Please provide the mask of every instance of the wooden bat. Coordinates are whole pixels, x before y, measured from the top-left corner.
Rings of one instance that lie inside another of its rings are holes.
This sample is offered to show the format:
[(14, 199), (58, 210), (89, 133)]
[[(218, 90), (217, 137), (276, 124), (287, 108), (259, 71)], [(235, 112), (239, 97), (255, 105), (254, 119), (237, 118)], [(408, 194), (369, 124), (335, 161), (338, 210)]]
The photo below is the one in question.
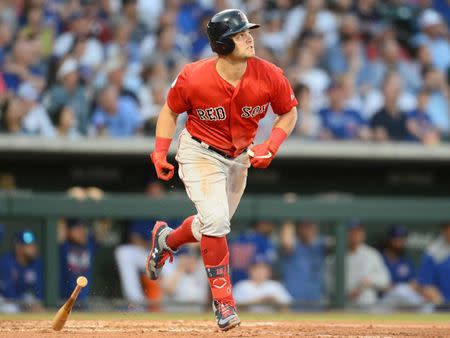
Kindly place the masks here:
[(77, 278), (77, 285), (70, 297), (60, 309), (59, 309), (54, 318), (52, 326), (53, 330), (60, 331), (64, 326), (66, 321), (79, 294), (82, 288), (86, 286), (88, 283), (87, 277), (81, 276)]

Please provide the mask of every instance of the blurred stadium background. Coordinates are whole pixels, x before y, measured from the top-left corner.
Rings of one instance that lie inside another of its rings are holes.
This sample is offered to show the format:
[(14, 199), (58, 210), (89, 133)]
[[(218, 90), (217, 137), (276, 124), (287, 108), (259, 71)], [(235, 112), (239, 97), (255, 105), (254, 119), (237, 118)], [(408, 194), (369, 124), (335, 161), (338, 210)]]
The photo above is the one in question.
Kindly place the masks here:
[[(146, 279), (142, 272), (152, 224), (157, 219), (166, 219), (174, 226), (193, 209), (178, 178), (167, 184), (156, 181), (148, 155), (152, 150), (155, 122), (168, 88), (183, 64), (212, 54), (203, 28), (215, 11), (233, 7), (245, 10), (251, 21), (263, 24), (255, 33), (257, 54), (283, 67), (299, 99), (300, 123), (268, 170), (251, 170), (246, 194), (235, 217), (229, 239), (237, 304), (249, 311), (321, 311), (346, 308), (370, 312), (400, 310), (427, 312), (448, 310), (450, 302), (450, 147), (448, 143), (450, 128), (448, 90), (450, 78), (449, 3), (443, 0), (303, 0), (227, 0), (182, 1), (178, 0), (4, 0), (0, 2), (0, 252), (0, 313), (52, 310), (69, 295), (79, 274), (88, 276), (90, 284), (77, 303), (80, 310), (147, 312), (210, 311), (209, 291), (196, 247), (181, 251), (157, 284)], [(261, 124), (259, 140), (270, 132), (273, 114), (268, 114)]]

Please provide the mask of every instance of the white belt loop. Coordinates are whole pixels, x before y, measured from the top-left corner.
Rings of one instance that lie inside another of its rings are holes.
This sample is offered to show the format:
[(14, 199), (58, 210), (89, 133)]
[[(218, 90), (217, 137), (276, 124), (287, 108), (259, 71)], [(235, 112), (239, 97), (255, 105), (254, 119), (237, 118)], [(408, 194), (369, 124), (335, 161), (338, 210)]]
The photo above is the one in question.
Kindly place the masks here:
[(207, 149), (209, 149), (209, 145), (206, 143), (202, 141), (201, 143), (200, 141), (201, 146)]

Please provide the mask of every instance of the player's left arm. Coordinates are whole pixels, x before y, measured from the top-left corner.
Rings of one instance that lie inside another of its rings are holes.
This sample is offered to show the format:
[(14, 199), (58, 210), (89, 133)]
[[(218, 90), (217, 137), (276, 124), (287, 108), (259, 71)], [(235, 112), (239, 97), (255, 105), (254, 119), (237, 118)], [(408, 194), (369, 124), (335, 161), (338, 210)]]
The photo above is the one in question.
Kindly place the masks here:
[(258, 168), (267, 168), (270, 164), (284, 140), (290, 135), (296, 125), (297, 117), (297, 109), (294, 105), (289, 112), (278, 116), (274, 124), (271, 135), (264, 143), (254, 146), (249, 150), (250, 160), (253, 167)]
[(277, 128), (281, 128), (286, 134), (288, 136), (290, 135), (295, 127), (297, 120), (298, 113), (297, 112), (297, 108), (294, 106), (288, 113), (281, 115), (279, 115), (276, 119), (274, 124), (273, 129)]

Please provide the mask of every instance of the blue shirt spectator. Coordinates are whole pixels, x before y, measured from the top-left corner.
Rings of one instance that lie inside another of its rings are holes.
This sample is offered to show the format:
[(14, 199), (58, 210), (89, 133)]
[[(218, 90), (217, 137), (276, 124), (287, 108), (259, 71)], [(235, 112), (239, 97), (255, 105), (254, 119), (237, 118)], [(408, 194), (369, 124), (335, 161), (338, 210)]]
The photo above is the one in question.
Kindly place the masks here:
[(444, 29), (442, 29), (443, 22), (441, 15), (433, 9), (427, 8), (422, 14), (419, 19), (419, 24), (422, 30), (421, 33), (414, 37), (414, 43), (418, 46), (424, 45), (427, 46), (431, 54), (433, 65), (442, 71), (446, 71), (450, 64), (450, 44), (444, 36)]
[(446, 21), (447, 25), (450, 26), (450, 3), (449, 5), (448, 1), (436, 0), (432, 0), (433, 6), (435, 10), (441, 14)]
[(273, 224), (270, 222), (261, 221), (256, 223), (254, 230), (246, 231), (230, 241), (229, 248), (231, 260), (230, 264), (232, 271), (232, 282), (236, 283), (241, 280), (248, 279), (248, 271), (251, 264), (254, 260), (263, 260), (270, 264), (274, 263), (276, 256), (276, 252), (273, 244), (269, 236), (273, 229)]
[[(434, 126), (431, 120), (431, 119), (425, 111), (418, 109), (416, 109), (406, 114), (407, 122), (412, 120), (423, 130), (431, 129), (435, 127)], [(410, 138), (414, 140), (418, 140), (417, 137), (410, 135), (409, 139)]]
[(439, 91), (435, 91), (430, 94), (429, 101), (427, 107), (427, 111), (430, 115), (430, 119), (435, 126), (441, 131), (447, 134), (450, 132), (450, 121), (449, 112), (450, 112), (448, 100), (443, 94), (443, 93)]
[(428, 93), (428, 99), (426, 103), (422, 105), (422, 109), (426, 111), (430, 118), (433, 124), (441, 133), (446, 134), (450, 133), (450, 108), (447, 97), (447, 85), (444, 73), (435, 67), (431, 66), (427, 66), (422, 70), (423, 78), (424, 88)]
[(371, 72), (370, 65), (365, 55), (364, 48), (359, 38), (350, 36), (343, 36), (339, 43), (329, 49), (325, 56), (326, 67), (331, 75), (335, 78), (343, 74), (353, 71), (351, 63), (356, 63), (356, 59), (360, 65), (360, 66), (355, 73), (355, 77), (356, 85), (359, 86), (365, 85), (371, 83)]
[[(443, 303), (450, 304), (450, 223), (444, 225), (442, 232), (442, 235), (430, 244), (423, 255), (418, 275), (418, 282), (424, 289), (424, 296), (434, 303), (439, 305)], [(430, 288), (434, 290), (431, 294), (435, 294), (437, 293), (441, 296), (437, 299), (430, 295), (428, 291)]]
[(0, 259), (0, 294), (6, 298), (17, 301), (21, 301), (42, 300), (43, 296), (43, 267), (41, 259), (38, 256), (38, 251), (35, 234), (30, 231), (23, 231), (16, 234), (15, 238), (14, 251), (4, 254)]
[[(89, 280), (91, 280), (93, 261), (96, 249), (96, 243), (93, 237), (90, 236), (86, 227), (83, 222), (75, 219), (70, 219), (67, 223), (67, 239), (60, 247), (60, 296), (65, 299), (69, 297), (76, 285), (76, 279), (80, 276), (84, 276)], [(90, 289), (90, 283), (82, 289), (78, 297), (79, 300), (83, 302), (87, 300)]]
[(317, 234), (317, 226), (314, 222), (308, 221), (301, 221), (296, 228), (290, 223), (283, 224), (281, 238), (283, 283), (294, 300), (294, 309), (307, 309), (319, 308), (325, 296), (325, 267), (326, 241)]
[(366, 126), (367, 124), (361, 116), (359, 112), (349, 109), (344, 109), (340, 111), (334, 111), (329, 108), (325, 108), (319, 111), (320, 118), (321, 116), (322, 127), (330, 131), (334, 139), (343, 140), (359, 139), (359, 129)]
[(138, 107), (134, 101), (127, 97), (119, 97), (118, 94), (117, 87), (109, 86), (102, 90), (100, 97), (100, 106), (94, 113), (91, 123), (95, 129), (94, 133), (98, 135), (106, 134), (106, 135), (114, 137), (123, 137), (135, 135), (142, 122), (139, 115)]
[(204, 11), (197, 2), (189, 2), (182, 4), (178, 13), (177, 18), (177, 26), (180, 32), (181, 33), (187, 35), (194, 33), (198, 29), (200, 21)]
[(330, 103), (329, 107), (324, 108), (319, 111), (322, 129), (321, 134), (321, 139), (330, 139), (347, 140), (365, 138), (368, 131), (366, 122), (362, 117), (360, 113), (354, 110), (344, 108), (345, 99), (342, 85), (338, 83), (332, 83), (328, 89), (328, 94)]
[(426, 89), (422, 89), (417, 95), (417, 105), (416, 109), (408, 113), (406, 117), (407, 121), (406, 122), (409, 134), (407, 138), (409, 140), (417, 141), (421, 142), (425, 144), (433, 144), (439, 142), (440, 137), (440, 133), (438, 129), (433, 123), (428, 113), (427, 107), (429, 102), (430, 96), (430, 92)]

